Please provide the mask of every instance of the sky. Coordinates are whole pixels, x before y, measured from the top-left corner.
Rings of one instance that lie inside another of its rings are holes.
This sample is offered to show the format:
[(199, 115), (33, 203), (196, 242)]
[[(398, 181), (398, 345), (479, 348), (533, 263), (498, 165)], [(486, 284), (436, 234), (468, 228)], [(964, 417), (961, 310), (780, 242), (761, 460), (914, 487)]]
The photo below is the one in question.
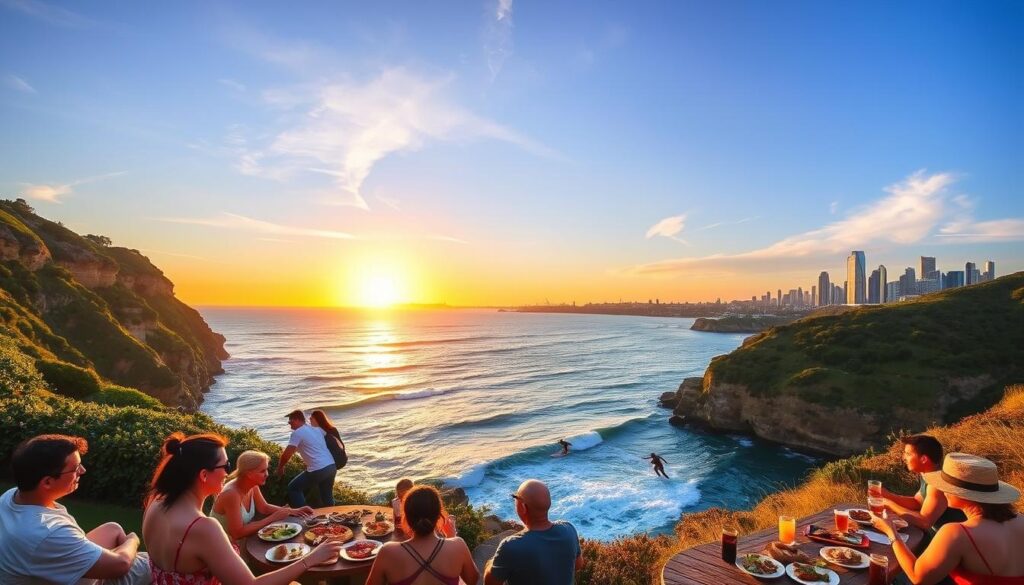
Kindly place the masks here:
[(507, 0), (452, 2), (184, 2), (164, 3), (0, 0), (0, 197), (27, 199), (40, 215), (144, 253), (174, 281), (177, 295), (190, 304), (329, 306), (402, 302), (490, 305), (631, 300), (692, 301), (740, 298), (815, 284), (822, 269), (842, 283), (850, 250), (865, 250), (869, 270), (884, 263), (892, 280), (923, 256), (934, 256), (943, 272), (995, 260), (998, 275), (1024, 270), (1024, 8), (1021, 2), (578, 2)]

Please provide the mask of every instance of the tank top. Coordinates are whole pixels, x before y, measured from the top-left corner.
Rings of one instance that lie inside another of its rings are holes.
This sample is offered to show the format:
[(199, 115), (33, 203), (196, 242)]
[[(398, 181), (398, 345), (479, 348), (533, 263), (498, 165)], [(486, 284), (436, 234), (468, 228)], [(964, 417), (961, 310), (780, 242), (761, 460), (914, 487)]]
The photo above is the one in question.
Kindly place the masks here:
[(402, 547), (418, 562), (420, 566), (413, 574), (406, 578), (395, 582), (393, 585), (410, 585), (425, 571), (431, 575), (438, 581), (444, 585), (458, 585), (460, 576), (449, 577), (441, 574), (435, 569), (431, 565), (445, 543), (445, 539), (439, 539), (429, 558), (425, 559), (410, 545), (406, 542), (402, 543)]
[[(248, 510), (244, 505), (240, 505), (241, 515), (241, 521), (243, 526), (252, 522), (255, 516), (255, 497), (253, 496), (250, 502), (250, 506)], [(217, 520), (227, 533), (228, 528), (226, 516), (211, 510), (210, 516)]]
[(1024, 585), (1024, 576), (998, 576), (991, 574), (993, 571), (971, 535), (967, 527), (961, 525), (969, 540), (988, 570), (990, 574), (986, 575), (972, 573), (958, 567), (954, 568), (950, 573), (950, 577), (956, 585)]
[(190, 523), (178, 544), (175, 556), (174, 564), (171, 571), (167, 571), (159, 567), (150, 558), (150, 566), (153, 585), (220, 585), (219, 581), (212, 574), (208, 568), (192, 573), (177, 573), (177, 564), (181, 549), (192, 527), (202, 516), (195, 519)]

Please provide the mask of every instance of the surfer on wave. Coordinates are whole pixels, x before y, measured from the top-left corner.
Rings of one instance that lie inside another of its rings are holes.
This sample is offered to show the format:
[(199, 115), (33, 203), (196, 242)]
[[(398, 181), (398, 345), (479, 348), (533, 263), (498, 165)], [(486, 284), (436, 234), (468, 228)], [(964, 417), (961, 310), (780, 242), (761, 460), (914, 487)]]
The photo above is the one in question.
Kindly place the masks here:
[(558, 443), (562, 448), (562, 455), (567, 455), (571, 444), (563, 439), (559, 439)]
[(643, 457), (641, 459), (650, 460), (654, 468), (656, 475), (665, 477), (666, 479), (669, 477), (666, 473), (664, 469), (664, 463), (668, 463), (665, 459), (652, 452), (649, 457)]

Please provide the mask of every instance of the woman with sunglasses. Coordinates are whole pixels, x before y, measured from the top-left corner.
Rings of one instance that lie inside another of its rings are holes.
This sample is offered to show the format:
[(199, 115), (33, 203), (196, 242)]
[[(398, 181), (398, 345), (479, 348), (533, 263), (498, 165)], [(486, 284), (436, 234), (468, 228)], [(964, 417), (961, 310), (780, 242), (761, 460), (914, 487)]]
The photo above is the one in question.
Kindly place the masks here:
[[(219, 521), (228, 535), (237, 542), (256, 533), (265, 526), (293, 515), (305, 517), (315, 514), (309, 505), (299, 509), (268, 504), (259, 488), (265, 484), (269, 474), (269, 456), (261, 451), (248, 450), (238, 455), (236, 468), (226, 477), (228, 481), (221, 492), (216, 496), (210, 516)], [(257, 514), (263, 518), (255, 520)]]
[(282, 585), (292, 582), (312, 566), (337, 557), (342, 543), (333, 540), (320, 545), (305, 557), (277, 570), (255, 578), (239, 556), (220, 524), (203, 513), (203, 506), (208, 497), (219, 494), (231, 466), (225, 450), (228, 441), (220, 435), (205, 434), (186, 437), (181, 433), (174, 433), (164, 442), (162, 459), (154, 473), (143, 519), (143, 538), (150, 555), (151, 571), (154, 585)]

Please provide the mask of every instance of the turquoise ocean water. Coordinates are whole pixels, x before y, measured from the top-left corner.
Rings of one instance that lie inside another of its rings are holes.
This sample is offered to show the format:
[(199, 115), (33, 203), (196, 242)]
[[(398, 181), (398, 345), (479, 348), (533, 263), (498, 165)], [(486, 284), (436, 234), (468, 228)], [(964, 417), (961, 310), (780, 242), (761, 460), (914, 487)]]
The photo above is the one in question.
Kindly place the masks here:
[[(669, 533), (680, 513), (715, 506), (747, 508), (768, 492), (801, 479), (816, 461), (785, 449), (746, 438), (695, 433), (668, 425), (669, 411), (656, 406), (660, 393), (675, 390), (684, 377), (701, 375), (712, 357), (736, 349), (744, 335), (690, 332), (691, 319), (509, 313), (486, 310), (387, 311), (205, 308), (200, 311), (214, 329), (226, 336), (231, 355), (202, 408), (220, 423), (256, 428), (264, 437), (284, 444), (289, 430), (283, 415), (295, 408), (326, 410), (342, 432), (351, 460), (338, 479), (371, 493), (384, 493), (401, 477), (444, 479), (450, 485), (463, 486), (474, 504), (488, 506), (501, 517), (514, 517), (510, 494), (524, 478), (541, 478), (553, 490), (553, 516), (573, 521), (584, 536), (605, 539), (638, 532)], [(653, 451), (668, 459), (669, 480), (657, 478), (642, 457)], [(563, 436), (575, 446), (568, 458), (551, 457)]]

